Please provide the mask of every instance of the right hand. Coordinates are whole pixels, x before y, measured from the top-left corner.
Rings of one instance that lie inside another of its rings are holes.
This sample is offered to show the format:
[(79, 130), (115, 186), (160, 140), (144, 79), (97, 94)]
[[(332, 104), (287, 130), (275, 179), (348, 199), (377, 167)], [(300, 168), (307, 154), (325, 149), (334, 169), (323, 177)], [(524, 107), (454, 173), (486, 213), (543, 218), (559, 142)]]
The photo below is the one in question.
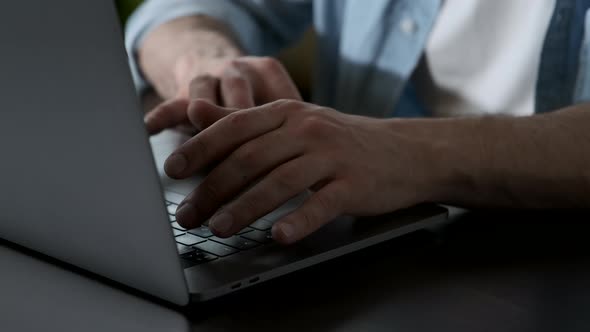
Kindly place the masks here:
[(148, 131), (152, 136), (165, 129), (186, 125), (199, 131), (205, 128), (200, 128), (199, 122), (192, 118), (195, 112), (193, 108), (199, 105), (195, 100), (204, 100), (215, 105), (231, 109), (245, 109), (282, 99), (302, 100), (300, 94), (286, 70), (278, 60), (268, 57), (252, 57), (248, 56), (238, 57), (205, 58), (193, 56), (187, 56), (179, 59), (176, 64), (174, 75), (176, 90), (176, 96), (162, 103), (146, 115), (145, 120)]

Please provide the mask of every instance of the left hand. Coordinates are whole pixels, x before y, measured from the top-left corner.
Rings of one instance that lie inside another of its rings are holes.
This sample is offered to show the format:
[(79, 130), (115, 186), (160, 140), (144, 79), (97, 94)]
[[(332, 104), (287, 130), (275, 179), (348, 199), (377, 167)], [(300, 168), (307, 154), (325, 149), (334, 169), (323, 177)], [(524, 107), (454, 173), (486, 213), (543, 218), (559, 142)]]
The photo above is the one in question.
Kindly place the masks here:
[(216, 165), (201, 184), (179, 206), (177, 213), (178, 222), (188, 229), (196, 227), (211, 217), (209, 225), (214, 233), (221, 237), (229, 237), (280, 206), (291, 198), (309, 189), (314, 192), (303, 205), (277, 222), (272, 229), (273, 238), (280, 243), (289, 244), (299, 240), (341, 215), (365, 216), (382, 214), (430, 200), (432, 174), (429, 144), (410, 135), (399, 134), (395, 129), (396, 120), (383, 120), (343, 114), (334, 110), (294, 100), (280, 100), (266, 105), (234, 112), (199, 100), (191, 111), (191, 118), (200, 122), (198, 126), (205, 129), (184, 144), (168, 158), (164, 168), (170, 177), (178, 179), (187, 178), (209, 166)]
[(288, 72), (278, 60), (268, 57), (250, 57), (199, 59), (189, 56), (180, 59), (177, 65), (176, 76), (178, 91), (176, 97), (165, 101), (147, 114), (145, 118), (146, 127), (150, 135), (156, 134), (165, 129), (180, 126), (190, 135), (202, 128), (191, 126), (196, 122), (189, 118), (194, 101), (201, 99), (213, 104), (229, 108), (248, 108), (286, 98), (291, 99), (301, 100), (301, 96)]

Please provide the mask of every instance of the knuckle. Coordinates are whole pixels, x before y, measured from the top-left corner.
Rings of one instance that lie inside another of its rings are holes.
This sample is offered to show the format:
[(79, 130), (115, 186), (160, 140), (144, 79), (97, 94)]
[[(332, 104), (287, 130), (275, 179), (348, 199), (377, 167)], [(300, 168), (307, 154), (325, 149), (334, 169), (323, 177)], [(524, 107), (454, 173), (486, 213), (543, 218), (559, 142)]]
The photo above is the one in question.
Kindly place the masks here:
[(306, 117), (302, 120), (300, 124), (299, 129), (302, 134), (306, 136), (316, 136), (324, 134), (329, 127), (326, 120), (322, 116), (314, 114), (315, 115), (310, 115)]
[(300, 184), (299, 180), (301, 176), (299, 176), (295, 170), (290, 169), (283, 171), (277, 171), (273, 180), (273, 186), (277, 188), (281, 192), (293, 193), (299, 190)]
[(303, 103), (297, 100), (291, 99), (282, 98), (277, 100), (277, 104), (282, 107), (286, 109), (291, 109), (300, 107), (304, 104)]
[(187, 113), (195, 113), (199, 112), (203, 109), (207, 109), (208, 108), (210, 104), (205, 100), (200, 98), (198, 98), (190, 101), (190, 102), (187, 109)]
[(191, 82), (192, 85), (200, 84), (209, 83), (214, 81), (214, 77), (208, 74), (203, 74), (205, 75), (199, 75), (192, 79)]
[(222, 81), (223, 84), (226, 88), (231, 89), (244, 89), (247, 83), (246, 81), (243, 77), (235, 75), (230, 75), (232, 76), (225, 76)]
[(189, 85), (192, 89), (215, 84), (217, 80), (218, 79), (208, 74), (204, 74), (206, 75), (200, 75), (192, 79)]
[(335, 196), (331, 196), (321, 192), (315, 194), (313, 204), (309, 204), (309, 208), (301, 210), (301, 222), (305, 231), (305, 235), (311, 233), (317, 229), (335, 215), (339, 214), (341, 212), (338, 208), (338, 201)]
[(233, 58), (228, 61), (227, 61), (225, 65), (225, 69), (241, 69), (244, 64), (243, 60), (242, 60), (239, 58)]
[(288, 114), (290, 114), (299, 110), (303, 107), (304, 107), (304, 103), (297, 100), (291, 99), (286, 99), (282, 98), (284, 99), (279, 99), (271, 103), (271, 111), (280, 112)]
[(333, 195), (328, 194), (321, 192), (316, 193), (316, 200), (318, 207), (322, 212), (321, 214), (327, 215), (326, 214), (330, 215), (339, 212), (339, 200)]
[(246, 145), (241, 148), (235, 152), (235, 160), (239, 167), (243, 169), (249, 169), (253, 167), (258, 159), (258, 150), (249, 145)]
[(226, 117), (228, 122), (236, 129), (243, 125), (247, 122), (249, 116), (248, 113), (242, 112), (235, 112), (230, 114)]
[(282, 64), (276, 59), (272, 57), (261, 57), (259, 60), (261, 67), (266, 71), (270, 73), (277, 73), (282, 72)]
[(210, 102), (203, 98), (195, 98), (191, 100), (190, 100), (188, 104), (188, 108), (200, 109), (204, 108), (208, 108), (211, 104)]
[(309, 234), (310, 233), (316, 228), (315, 223), (316, 225), (316, 220), (311, 212), (312, 211), (305, 210), (301, 212), (301, 219), (300, 223), (302, 224), (303, 233), (305, 234)]

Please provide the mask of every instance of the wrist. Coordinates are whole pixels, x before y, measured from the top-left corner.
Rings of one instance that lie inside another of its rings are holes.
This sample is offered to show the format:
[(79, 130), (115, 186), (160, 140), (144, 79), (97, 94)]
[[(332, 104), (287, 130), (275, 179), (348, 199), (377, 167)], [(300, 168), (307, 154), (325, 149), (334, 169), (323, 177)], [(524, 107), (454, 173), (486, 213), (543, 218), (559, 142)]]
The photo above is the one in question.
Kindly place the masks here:
[(481, 149), (478, 133), (481, 119), (396, 119), (388, 120), (389, 129), (396, 135), (396, 142), (407, 146), (407, 151), (415, 162), (407, 167), (412, 167), (414, 176), (413, 180), (419, 193), (419, 202), (447, 203), (451, 204), (462, 200), (460, 198), (473, 191), (482, 160)]

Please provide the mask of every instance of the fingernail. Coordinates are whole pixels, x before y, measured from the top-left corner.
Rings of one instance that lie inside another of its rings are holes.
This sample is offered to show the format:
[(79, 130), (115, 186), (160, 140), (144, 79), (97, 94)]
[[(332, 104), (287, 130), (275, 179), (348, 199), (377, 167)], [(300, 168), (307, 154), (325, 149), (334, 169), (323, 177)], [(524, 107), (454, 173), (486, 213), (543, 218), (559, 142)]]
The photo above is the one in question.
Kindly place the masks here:
[(233, 220), (234, 222), (232, 215), (226, 212), (225, 212), (213, 217), (209, 223), (210, 227), (214, 229), (217, 233), (225, 233), (231, 229), (233, 225)]
[(183, 154), (177, 153), (172, 155), (166, 160), (164, 167), (166, 173), (171, 175), (175, 175), (179, 174), (184, 171), (184, 170), (187, 166), (188, 162), (186, 158)]
[(190, 204), (186, 203), (178, 207), (176, 214), (176, 218), (179, 223), (183, 226), (188, 226), (195, 222), (197, 218), (197, 216), (196, 209)]
[(279, 229), (285, 239), (289, 239), (292, 238), (295, 233), (295, 229), (294, 228), (291, 224), (285, 223), (286, 224), (281, 224), (279, 225)]

